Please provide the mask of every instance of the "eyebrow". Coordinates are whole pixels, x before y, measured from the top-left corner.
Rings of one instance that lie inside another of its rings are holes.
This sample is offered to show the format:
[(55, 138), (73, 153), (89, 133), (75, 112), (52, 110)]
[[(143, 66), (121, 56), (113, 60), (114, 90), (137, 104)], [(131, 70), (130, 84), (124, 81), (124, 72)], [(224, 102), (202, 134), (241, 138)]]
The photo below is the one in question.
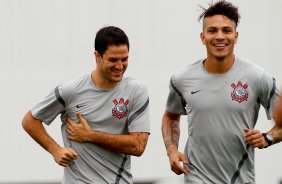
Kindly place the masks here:
[[(220, 29), (232, 29), (237, 30), (231, 26), (222, 26), (224, 27), (220, 27)], [(206, 28), (207, 30), (212, 29), (219, 29), (219, 28), (215, 26), (211, 26)]]
[(120, 60), (118, 59), (123, 60), (130, 58), (127, 56), (122, 58), (114, 57), (109, 57), (109, 60)]

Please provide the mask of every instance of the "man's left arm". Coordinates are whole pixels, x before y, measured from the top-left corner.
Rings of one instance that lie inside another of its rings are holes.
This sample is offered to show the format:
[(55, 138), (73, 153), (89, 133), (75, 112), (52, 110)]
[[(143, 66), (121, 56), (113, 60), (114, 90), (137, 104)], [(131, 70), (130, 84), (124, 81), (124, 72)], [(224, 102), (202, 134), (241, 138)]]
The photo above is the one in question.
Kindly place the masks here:
[(81, 142), (91, 142), (96, 144), (109, 150), (117, 152), (131, 155), (136, 156), (141, 156), (145, 149), (147, 144), (149, 133), (147, 132), (132, 132), (128, 134), (111, 134), (92, 130), (87, 122), (80, 113), (77, 113), (77, 117), (79, 121), (79, 124), (74, 123), (72, 120), (68, 119), (66, 120), (67, 126), (66, 130), (68, 134), (68, 138), (74, 141)]
[(279, 98), (277, 103), (274, 109), (273, 121), (274, 120), (275, 122), (275, 126), (268, 132), (271, 136), (272, 134), (273, 140), (273, 144), (277, 143), (281, 141), (282, 141), (282, 96), (277, 97)]
[(272, 145), (273, 144), (274, 144), (278, 143), (282, 141), (282, 126), (277, 124), (267, 133), (273, 137)]
[(271, 136), (272, 136), (272, 140), (270, 144), (267, 141), (263, 135), (259, 130), (253, 130), (245, 128), (244, 131), (245, 131), (244, 140), (245, 138), (245, 143), (250, 145), (255, 148), (261, 148), (259, 149), (265, 148), (273, 144), (274, 144), (278, 143), (282, 141), (282, 126), (277, 124), (268, 132), (266, 133)]
[(265, 133), (262, 133), (258, 130), (253, 130), (246, 128), (244, 129), (245, 133), (244, 137), (245, 141), (245, 143), (249, 144), (253, 147), (256, 148), (265, 148), (273, 144), (275, 144), (281, 141), (282, 141), (282, 101), (276, 86), (276, 82), (274, 78), (270, 77), (267, 73), (263, 73), (262, 78), (258, 81), (260, 81), (260, 94), (260, 99), (262, 104), (266, 110), (268, 119), (272, 117), (276, 124), (273, 126), (271, 130)]

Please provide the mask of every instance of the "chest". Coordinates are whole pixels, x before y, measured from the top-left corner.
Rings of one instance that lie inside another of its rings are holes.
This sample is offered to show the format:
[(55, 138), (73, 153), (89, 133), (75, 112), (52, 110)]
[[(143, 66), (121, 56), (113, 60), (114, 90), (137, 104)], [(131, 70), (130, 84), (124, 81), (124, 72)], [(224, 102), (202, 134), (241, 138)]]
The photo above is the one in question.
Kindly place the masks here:
[(132, 102), (130, 92), (126, 93), (127, 92), (98, 92), (90, 90), (87, 90), (82, 93), (78, 94), (74, 96), (67, 106), (66, 110), (66, 114), (72, 119), (77, 121), (75, 113), (80, 112), (90, 125), (92, 129), (105, 132), (112, 133), (117, 133), (126, 132), (127, 128), (127, 120), (130, 113), (131, 106)]
[(232, 111), (236, 110), (241, 111), (252, 107), (257, 104), (257, 100), (258, 96), (255, 82), (247, 78), (241, 77), (228, 78), (220, 77), (214, 77), (207, 80), (191, 80), (191, 82), (183, 86), (184, 92), (184, 97), (187, 103), (187, 107), (199, 110), (226, 110), (231, 109)]

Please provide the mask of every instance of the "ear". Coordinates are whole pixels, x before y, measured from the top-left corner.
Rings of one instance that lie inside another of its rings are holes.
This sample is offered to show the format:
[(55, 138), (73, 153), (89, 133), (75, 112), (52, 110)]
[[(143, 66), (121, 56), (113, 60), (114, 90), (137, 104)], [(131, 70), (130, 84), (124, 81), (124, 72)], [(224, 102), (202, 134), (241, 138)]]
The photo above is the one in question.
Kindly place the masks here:
[(238, 39), (239, 33), (237, 31), (235, 34), (235, 38), (234, 43), (236, 44)]
[(96, 63), (100, 62), (102, 59), (101, 55), (96, 51), (95, 50), (94, 54), (96, 61)]
[(205, 39), (203, 31), (202, 33), (201, 31), (200, 36), (201, 40), (204, 45), (205, 45)]

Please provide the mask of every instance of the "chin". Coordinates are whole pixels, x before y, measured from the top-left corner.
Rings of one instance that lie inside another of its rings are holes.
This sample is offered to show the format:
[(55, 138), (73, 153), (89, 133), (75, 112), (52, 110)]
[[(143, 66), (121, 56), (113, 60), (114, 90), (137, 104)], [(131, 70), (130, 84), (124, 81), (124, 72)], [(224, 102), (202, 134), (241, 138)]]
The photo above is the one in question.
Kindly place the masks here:
[(216, 56), (214, 57), (218, 60), (223, 60), (227, 57), (225, 56)]
[(111, 80), (114, 81), (118, 82), (122, 80), (123, 76), (122, 74), (120, 75), (113, 75), (111, 76)]
[(216, 58), (218, 60), (223, 60), (228, 57), (228, 54), (224, 54), (222, 53), (220, 54), (214, 54), (214, 58)]
[(122, 77), (118, 77), (116, 78), (115, 78), (110, 79), (114, 82), (120, 82), (122, 79)]

